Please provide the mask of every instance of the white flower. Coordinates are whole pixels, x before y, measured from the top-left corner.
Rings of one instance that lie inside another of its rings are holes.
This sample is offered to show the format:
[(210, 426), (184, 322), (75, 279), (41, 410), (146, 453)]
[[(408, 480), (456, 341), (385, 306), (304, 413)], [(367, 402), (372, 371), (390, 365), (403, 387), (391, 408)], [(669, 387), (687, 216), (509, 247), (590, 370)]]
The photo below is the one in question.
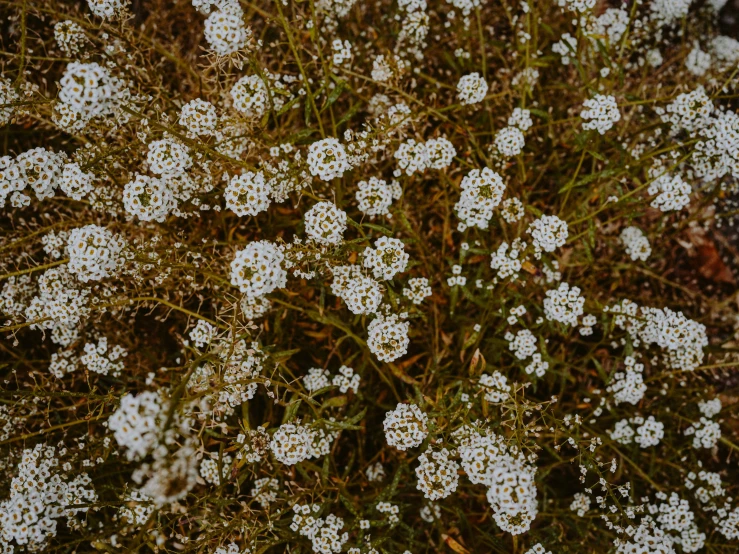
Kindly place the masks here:
[(242, 174), (231, 178), (225, 192), (226, 206), (239, 216), (254, 216), (261, 212), (266, 211), (270, 205), (270, 191), (264, 175), (261, 171), (256, 173), (252, 172), (245, 172)]
[(630, 16), (628, 10), (621, 8), (607, 8), (599, 17), (590, 19), (588, 33), (596, 36), (591, 36), (591, 39), (597, 39), (601, 40), (612, 47), (618, 45), (624, 33), (628, 28)]
[(564, 33), (561, 37), (559, 41), (552, 46), (552, 51), (560, 55), (562, 64), (565, 65), (569, 65), (570, 61), (570, 56), (577, 54), (577, 39), (569, 34), (571, 33)]
[(60, 82), (59, 100), (86, 118), (104, 115), (110, 111), (117, 92), (116, 86), (112, 77), (107, 69), (94, 62), (89, 63), (71, 62), (67, 66)]
[(663, 212), (680, 210), (690, 204), (690, 194), (692, 190), (689, 184), (685, 183), (680, 176), (676, 175), (672, 176), (665, 173), (654, 179), (647, 190), (647, 193), (651, 195), (657, 195), (652, 201), (650, 205), (655, 208)]
[(450, 457), (450, 452), (446, 448), (436, 451), (429, 449), (418, 457), (419, 464), (415, 470), (418, 481), (417, 487), (428, 500), (439, 500), (447, 497), (456, 490), (459, 478), (458, 476), (459, 464)]
[(473, 169), (464, 177), (461, 183), (462, 194), (454, 208), (460, 220), (458, 228), (461, 232), (467, 228), (475, 226), (481, 229), (487, 229), (489, 222), (492, 217), (494, 208), (500, 204), (505, 188), (503, 181), (500, 175), (486, 167), (481, 170)]
[(393, 278), (396, 274), (405, 271), (410, 256), (405, 252), (403, 243), (400, 239), (384, 237), (384, 236), (376, 240), (374, 244), (374, 248), (366, 247), (364, 253), (364, 267), (372, 270), (375, 278), (388, 280)]
[(171, 190), (167, 186), (164, 180), (135, 173), (134, 179), (125, 185), (123, 193), (123, 202), (126, 212), (144, 221), (152, 221), (163, 222), (175, 206), (176, 202)]
[(400, 321), (397, 315), (392, 315), (385, 317), (380, 315), (370, 323), (368, 327), (368, 334), (367, 345), (370, 350), (380, 361), (387, 362), (391, 362), (406, 354), (409, 341), (408, 333), (409, 329), (409, 323), (404, 321)]
[(508, 126), (516, 127), (525, 132), (534, 124), (531, 118), (530, 111), (526, 109), (515, 108), (512, 113), (508, 120)]
[(311, 453), (310, 451), (314, 436), (312, 432), (305, 426), (287, 423), (281, 425), (274, 434), (270, 443), (269, 447), (275, 458), (280, 462), (287, 465), (293, 465), (309, 458)]
[(383, 180), (376, 177), (370, 177), (368, 181), (361, 181), (357, 183), (358, 190), (355, 194), (359, 210), (365, 214), (370, 216), (383, 215), (388, 215), (394, 196), (394, 191), (393, 187)]
[(679, 94), (672, 103), (665, 108), (665, 113), (661, 114), (661, 119), (665, 122), (671, 124), (673, 133), (677, 133), (682, 129), (692, 131), (706, 126), (714, 109), (713, 103), (703, 87), (701, 86), (688, 93)]
[(342, 176), (344, 172), (349, 170), (350, 168), (345, 148), (336, 138), (328, 138), (312, 143), (309, 147), (307, 162), (311, 174), (318, 177), (322, 180), (327, 182)]
[(425, 143), (426, 151), (426, 155), (428, 159), (428, 167), (435, 169), (443, 169), (449, 166), (457, 153), (456, 150), (450, 141), (443, 137), (429, 140)]
[[(495, 253), (491, 254), (491, 258), (490, 267), (496, 270), (498, 279), (504, 279), (511, 276), (517, 277), (522, 265), (523, 259), (520, 258), (520, 249), (516, 247), (511, 248), (507, 242), (503, 242), (499, 247)], [(520, 247), (525, 249), (525, 243), (521, 243)]]
[(428, 417), (417, 405), (412, 403), (408, 404), (398, 403), (395, 409), (386, 413), (383, 425), (385, 433), (386, 440), (389, 446), (393, 446), (399, 450), (406, 450), (420, 445), (424, 440), (428, 434), (427, 424), (428, 422)]
[(351, 279), (347, 282), (346, 287), (341, 296), (346, 303), (350, 311), (355, 314), (372, 314), (376, 312), (382, 300), (382, 290), (378, 282), (369, 277), (364, 276), (360, 276)]
[(412, 278), (408, 280), (407, 287), (402, 290), (403, 295), (416, 305), (420, 305), (426, 297), (431, 296), (432, 291), (427, 278)]
[(655, 420), (654, 416), (649, 416), (636, 430), (636, 434), (634, 441), (642, 448), (646, 448), (658, 445), (664, 436), (664, 424)]
[(607, 391), (613, 394), (614, 403), (618, 404), (626, 402), (635, 405), (641, 401), (647, 389), (643, 381), (643, 364), (637, 363), (632, 356), (627, 356), (624, 361), (625, 367), (625, 371), (618, 371), (614, 374), (613, 379), (609, 386), (607, 387)]
[(561, 282), (557, 289), (552, 289), (547, 291), (543, 304), (546, 318), (551, 321), (557, 321), (569, 325), (577, 325), (578, 317), (583, 314), (584, 298), (580, 296), (580, 289), (577, 287), (571, 287), (565, 282)]
[(122, 263), (121, 252), (125, 246), (125, 242), (121, 237), (102, 227), (92, 224), (81, 228), (73, 229), (69, 234), (67, 245), (67, 251), (70, 259), (68, 267), (70, 272), (76, 275), (79, 280), (84, 282), (101, 280), (112, 275)]
[(230, 473), (231, 457), (228, 455), (224, 455), (221, 461), (222, 461), (221, 471), (219, 471), (218, 453), (213, 453), (208, 457), (203, 458), (200, 465), (200, 475), (206, 482), (215, 485), (219, 485), (228, 479), (227, 477)]
[[(278, 498), (277, 494), (279, 491), (279, 481), (273, 478), (265, 477), (255, 481), (250, 493), (257, 503), (264, 509), (268, 508), (268, 506)], [(240, 554), (238, 547), (234, 552), (234, 554)], [(220, 554), (217, 550), (215, 554)]]
[(425, 143), (416, 141), (411, 138), (400, 144), (394, 155), (398, 163), (399, 168), (409, 176), (413, 175), (416, 172), (423, 172), (430, 164), (428, 148)]
[(181, 174), (191, 167), (192, 161), (190, 157), (188, 148), (182, 144), (169, 138), (150, 143), (147, 158), (148, 163), (151, 170), (154, 174), (161, 176), (177, 176)]
[(0, 104), (4, 106), (0, 108), (0, 126), (3, 126), (10, 122), (11, 119), (17, 108), (12, 105), (19, 100), (19, 96), (15, 89), (11, 80), (0, 76)]
[(59, 181), (60, 188), (71, 198), (78, 200), (83, 200), (94, 188), (92, 183), (94, 178), (92, 173), (83, 171), (80, 167), (78, 163), (69, 163), (64, 165), (61, 178)]
[(573, 501), (570, 505), (570, 510), (577, 512), (578, 517), (583, 517), (587, 511), (589, 511), (591, 504), (591, 499), (589, 495), (584, 493), (574, 493)]
[(61, 51), (69, 57), (76, 56), (79, 52), (86, 39), (83, 29), (76, 23), (70, 20), (57, 22), (54, 26), (54, 37)]
[(568, 237), (568, 227), (567, 223), (556, 216), (552, 216), (544, 215), (532, 223), (527, 230), (527, 233), (531, 234), (537, 254), (537, 258), (540, 257), (542, 251), (551, 252), (564, 245)]
[(494, 371), (492, 375), (484, 373), (479, 377), (479, 387), (485, 392), (484, 397), (486, 401), (495, 403), (504, 402), (509, 398), (509, 394), (511, 387), (507, 383), (507, 378), (498, 371)]
[(145, 457), (160, 441), (161, 428), (165, 421), (169, 403), (159, 394), (147, 391), (136, 395), (128, 393), (122, 397), (118, 408), (110, 417), (108, 421), (108, 428), (114, 432), (116, 441), (126, 450), (126, 455), (129, 460), (136, 460)]
[(521, 153), (525, 144), (525, 139), (521, 130), (516, 127), (510, 126), (504, 128), (495, 135), (494, 146), (504, 157), (512, 157)]
[(373, 67), (371, 73), (372, 79), (378, 82), (385, 82), (391, 79), (393, 75), (393, 70), (385, 56), (381, 55), (377, 55), (373, 61)]
[(130, 2), (126, 0), (86, 0), (91, 11), (96, 15), (104, 19), (110, 19), (121, 14)]
[(342, 41), (339, 39), (334, 39), (331, 44), (332, 52), (332, 60), (335, 65), (343, 65), (345, 61), (350, 60), (352, 55), (352, 47), (350, 42), (346, 40)]
[(622, 419), (616, 423), (614, 430), (609, 433), (611, 439), (621, 444), (631, 444), (634, 434), (635, 434), (633, 428), (629, 425), (629, 421), (626, 419)]
[(180, 111), (178, 123), (187, 129), (188, 133), (194, 136), (203, 135), (214, 135), (218, 121), (216, 109), (214, 105), (208, 102), (198, 98), (191, 101), (184, 105)]
[(583, 130), (597, 130), (601, 135), (613, 127), (616, 122), (620, 121), (621, 117), (615, 97), (597, 94), (594, 98), (583, 101), (583, 109), (580, 114), (583, 121)]
[(707, 448), (712, 448), (717, 444), (721, 437), (721, 430), (719, 424), (705, 417), (701, 417), (699, 422), (693, 424), (683, 431), (686, 436), (693, 435), (693, 440), (692, 444), (694, 449)]
[(702, 50), (697, 42), (688, 55), (685, 61), (686, 67), (690, 73), (698, 77), (702, 77), (711, 67), (712, 60), (710, 54)]
[(305, 389), (312, 393), (329, 386), (330, 384), (329, 378), (330, 374), (328, 370), (317, 368), (310, 368), (307, 375), (302, 378)]
[(216, 334), (216, 328), (211, 324), (205, 320), (199, 319), (195, 327), (190, 331), (189, 336), (195, 346), (202, 349), (205, 346), (211, 343)]
[(525, 210), (521, 201), (516, 198), (508, 198), (502, 202), (500, 212), (501, 217), (508, 223), (514, 223), (521, 219), (525, 214)]
[(509, 350), (514, 353), (517, 358), (521, 360), (525, 360), (536, 352), (537, 342), (536, 338), (530, 330), (526, 329), (518, 330), (515, 336), (506, 337), (509, 342)]
[(251, 297), (259, 297), (269, 293), (278, 288), (284, 287), (286, 282), (286, 272), (282, 265), (284, 254), (278, 247), (268, 241), (255, 241), (247, 245), (244, 249), (237, 251), (234, 259), (231, 264), (231, 283), (239, 288), (241, 292)]
[(570, 11), (575, 12), (583, 13), (594, 8), (596, 4), (596, 0), (557, 0), (557, 4), (561, 7), (565, 8)]
[(360, 374), (355, 374), (353, 369), (347, 366), (341, 366), (339, 370), (339, 375), (335, 375), (332, 380), (332, 385), (338, 387), (340, 392), (343, 394), (351, 389), (356, 394), (358, 390), (360, 382)]
[(260, 75), (249, 75), (243, 77), (237, 81), (230, 91), (234, 108), (241, 113), (247, 116), (254, 117), (259, 117), (265, 113), (269, 106), (269, 94), (266, 86)]
[(119, 377), (124, 367), (122, 359), (128, 355), (127, 351), (119, 345), (115, 345), (109, 348), (107, 338), (102, 336), (96, 344), (91, 342), (86, 343), (84, 347), (84, 354), (80, 356), (79, 361), (87, 370), (103, 375), (110, 375), (114, 377)]
[(653, 0), (650, 4), (651, 15), (652, 19), (656, 21), (661, 25), (670, 25), (675, 23), (687, 15), (688, 11), (693, 0)]
[(316, 204), (305, 214), (305, 230), (309, 238), (319, 243), (329, 245), (335, 245), (340, 244), (343, 240), (343, 233), (345, 232), (347, 224), (347, 217), (345, 212), (336, 207), (333, 203), (324, 201)]
[(698, 404), (699, 411), (706, 417), (710, 418), (716, 415), (720, 412), (722, 407), (722, 403), (720, 398), (717, 397), (711, 400), (701, 401)]
[(651, 253), (651, 247), (648, 239), (638, 227), (631, 226), (623, 229), (620, 235), (620, 240), (624, 245), (626, 253), (634, 261), (639, 260), (646, 261)]
[(219, 55), (224, 56), (231, 54), (243, 49), (246, 46), (252, 35), (251, 30), (245, 26), (243, 19), (244, 15), (240, 7), (236, 10), (223, 11), (221, 10), (213, 11), (205, 21), (205, 28), (204, 32), (206, 40), (214, 52)]
[(457, 84), (457, 96), (461, 104), (469, 105), (481, 102), (485, 97), (488, 91), (488, 85), (485, 80), (481, 77), (479, 73), (472, 73), (462, 77)]
[(6, 170), (6, 178), (16, 181), (14, 188), (18, 190), (23, 190), (27, 184), (33, 189), (38, 200), (43, 200), (54, 196), (54, 191), (59, 185), (63, 172), (63, 168), (67, 160), (66, 154), (50, 152), (43, 148), (38, 147), (21, 153), (16, 159)]

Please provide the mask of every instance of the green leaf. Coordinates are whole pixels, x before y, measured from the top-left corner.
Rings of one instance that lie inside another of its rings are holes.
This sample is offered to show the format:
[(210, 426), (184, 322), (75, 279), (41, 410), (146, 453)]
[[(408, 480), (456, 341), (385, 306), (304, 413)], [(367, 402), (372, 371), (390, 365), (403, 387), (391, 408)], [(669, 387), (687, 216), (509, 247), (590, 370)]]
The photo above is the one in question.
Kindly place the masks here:
[(285, 141), (292, 144), (300, 143), (319, 130), (315, 128), (309, 128), (307, 129), (303, 129), (289, 136)]
[(304, 118), (306, 126), (310, 126), (310, 121), (312, 113), (312, 103), (310, 99), (311, 98), (306, 97), (305, 101), (304, 110)]
[(365, 408), (362, 410), (357, 414), (344, 421), (351, 424), (355, 424), (362, 420), (366, 414), (367, 408)]
[(301, 349), (291, 349), (293, 350), (282, 351), (271, 353), (271, 357), (274, 361), (279, 362), (285, 361), (301, 351)]
[(295, 416), (299, 408), (302, 403), (302, 400), (298, 398), (299, 399), (292, 400), (288, 405), (283, 418), (283, 422), (288, 422), (292, 420)]
[(331, 92), (325, 104), (321, 110), (322, 112), (335, 103), (343, 91), (345, 87), (345, 81), (340, 81)]
[(333, 397), (325, 401), (321, 406), (321, 410), (331, 407), (340, 407), (346, 405), (348, 399), (346, 395), (340, 395), (342, 396)]
[(595, 158), (601, 161), (607, 161), (605, 157), (601, 154), (597, 152), (592, 150), (589, 150), (586, 152)]
[(348, 121), (361, 109), (361, 104), (356, 102), (337, 122), (337, 127)]
[(393, 232), (390, 230), (382, 226), (374, 224), (367, 223), (363, 223), (362, 226), (382, 233), (388, 236), (392, 236)]
[(573, 183), (569, 183), (560, 189), (558, 193), (562, 193), (572, 188), (576, 188), (590, 183), (598, 179), (610, 177), (616, 174), (618, 170), (612, 169), (606, 169), (604, 171), (585, 176), (578, 180)]
[(342, 494), (340, 494), (339, 499), (349, 512), (357, 518), (361, 517), (360, 516), (357, 510), (351, 501)]
[(549, 120), (549, 114), (546, 112), (538, 109), (532, 108), (527, 108), (531, 114), (535, 115), (540, 118), (545, 120)]
[(281, 115), (285, 113), (293, 107), (296, 103), (300, 101), (301, 97), (300, 96), (296, 96), (288, 102), (281, 107), (279, 111), (276, 112), (276, 115)]
[(335, 421), (325, 421), (326, 427), (342, 430), (360, 430), (364, 429), (360, 426), (354, 425), (349, 424), (345, 422)]

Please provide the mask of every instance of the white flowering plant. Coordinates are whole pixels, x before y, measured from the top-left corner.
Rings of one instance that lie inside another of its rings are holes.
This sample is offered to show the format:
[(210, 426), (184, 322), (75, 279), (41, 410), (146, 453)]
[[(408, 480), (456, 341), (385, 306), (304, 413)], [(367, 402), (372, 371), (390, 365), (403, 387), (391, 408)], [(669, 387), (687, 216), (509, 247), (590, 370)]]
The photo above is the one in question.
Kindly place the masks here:
[(1, 3), (0, 118), (0, 552), (108, 552), (421, 554), (426, 552), (712, 554), (739, 551), (739, 429), (734, 418), (739, 406), (739, 234), (735, 231), (739, 209), (739, 43), (719, 22), (732, 5), (724, 0), (391, 1), (197, 0), (9, 0)]

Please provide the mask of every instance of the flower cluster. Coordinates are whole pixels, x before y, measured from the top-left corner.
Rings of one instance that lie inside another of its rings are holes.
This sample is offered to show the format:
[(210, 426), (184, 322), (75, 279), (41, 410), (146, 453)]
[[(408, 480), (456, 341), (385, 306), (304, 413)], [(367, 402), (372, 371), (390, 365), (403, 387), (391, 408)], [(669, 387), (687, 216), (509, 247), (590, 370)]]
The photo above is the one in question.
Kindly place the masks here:
[(329, 202), (319, 202), (306, 212), (305, 217), (305, 225), (306, 233), (310, 239), (322, 244), (328, 245), (341, 243), (347, 224), (347, 217), (345, 212)]
[(475, 169), (469, 172), (463, 179), (461, 183), (462, 195), (454, 208), (460, 220), (458, 230), (463, 231), (468, 227), (476, 227), (487, 230), (489, 222), (492, 217), (494, 208), (500, 204), (505, 187), (501, 176), (487, 167), (481, 170)]
[(2, 528), (0, 535), (0, 544), (5, 552), (13, 552), (15, 547), (26, 548), (30, 551), (44, 551), (50, 538), (56, 536), (59, 518), (66, 517), (69, 527), (76, 527), (80, 525), (74, 516), (87, 513), (89, 509), (87, 505), (99, 501), (88, 473), (80, 473), (71, 480), (59, 470), (59, 455), (54, 447), (39, 444), (32, 449), (23, 450), (20, 462), (15, 469), (15, 475), (9, 486), (10, 497), (0, 503), (0, 521)]
[(551, 289), (547, 291), (543, 304), (546, 318), (551, 321), (555, 321), (574, 326), (577, 325), (579, 316), (583, 315), (583, 307), (585, 299), (581, 296), (579, 287), (570, 287), (568, 283), (562, 281), (556, 289)]
[(419, 446), (424, 440), (428, 434), (428, 416), (415, 404), (407, 404), (399, 403), (394, 410), (387, 412), (383, 423), (386, 440), (389, 446), (393, 446), (399, 450), (405, 450)]
[(246, 116), (258, 117), (265, 113), (269, 106), (269, 96), (267, 88), (260, 76), (256, 75), (247, 75), (238, 80), (230, 91), (234, 109)]
[(394, 199), (399, 199), (401, 191), (398, 181), (394, 181), (389, 184), (385, 181), (376, 177), (371, 177), (366, 181), (361, 181), (357, 183), (357, 190), (355, 194), (359, 210), (363, 213), (370, 216), (385, 215), (389, 215), (389, 209)]
[(330, 181), (343, 175), (350, 167), (346, 150), (342, 144), (335, 138), (329, 138), (311, 143), (308, 153), (307, 162), (311, 174), (324, 181)]
[(542, 251), (547, 252), (552, 252), (565, 244), (569, 234), (568, 224), (555, 215), (543, 215), (529, 226), (527, 233), (531, 234), (537, 257), (540, 257)]
[(367, 348), (381, 361), (386, 362), (391, 362), (406, 354), (410, 340), (408, 335), (410, 324), (406, 321), (401, 321), (399, 317), (393, 314), (389, 316), (378, 315), (368, 326)]
[(134, 178), (123, 189), (123, 201), (125, 210), (132, 216), (138, 217), (142, 221), (151, 221), (164, 222), (177, 203), (165, 180), (140, 174), (136, 174)]
[(131, 460), (140, 459), (147, 455), (159, 442), (169, 403), (162, 395), (152, 392), (143, 392), (137, 395), (127, 394), (121, 398), (120, 406), (111, 416), (108, 421), (108, 428), (113, 431), (117, 443), (125, 449), (127, 458)]
[(405, 271), (409, 259), (409, 255), (405, 250), (404, 244), (400, 239), (384, 237), (381, 237), (374, 242), (374, 248), (366, 247), (364, 254), (364, 267), (371, 270), (375, 278), (387, 280), (391, 279), (397, 274)]
[(284, 287), (286, 282), (286, 272), (282, 266), (284, 255), (280, 249), (268, 241), (257, 241), (251, 243), (237, 252), (231, 264), (231, 283), (238, 288), (241, 292), (250, 297), (259, 297), (269, 293), (278, 288)]
[(488, 90), (488, 83), (481, 77), (479, 73), (472, 73), (462, 77), (457, 84), (457, 96), (460, 103), (468, 105), (482, 102), (487, 94)]
[[(205, 21), (204, 33), (206, 40), (212, 49), (217, 55), (226, 56), (237, 52), (245, 48), (252, 36), (252, 31), (243, 23), (244, 15), (239, 3), (233, 0), (224, 0), (216, 3), (219, 9), (212, 11)], [(210, 9), (210, 1), (203, 5), (207, 7), (206, 14)], [(194, 4), (200, 0), (192, 0)]]
[(408, 280), (407, 288), (403, 288), (403, 295), (409, 299), (414, 305), (419, 305), (427, 298), (433, 294), (427, 278), (412, 278)]
[(418, 457), (419, 464), (415, 469), (418, 480), (418, 488), (428, 500), (436, 500), (446, 498), (457, 489), (459, 464), (450, 458), (450, 453), (446, 448), (436, 451), (428, 450)]
[(583, 130), (596, 130), (602, 135), (612, 128), (614, 124), (621, 120), (621, 116), (615, 98), (612, 96), (596, 95), (594, 98), (586, 100), (583, 104), (583, 109), (579, 115), (583, 120)]
[(89, 225), (70, 231), (67, 242), (67, 253), (69, 257), (69, 271), (75, 275), (81, 282), (96, 281), (112, 276), (123, 260), (122, 252), (125, 247), (125, 242), (121, 237), (102, 227), (95, 225)]
[(330, 513), (326, 518), (315, 517), (320, 511), (320, 506), (300, 505), (296, 504), (293, 508), (295, 512), (290, 529), (311, 540), (313, 552), (317, 554), (329, 554), (342, 552), (343, 545), (347, 542), (349, 536), (347, 532), (341, 533), (344, 523), (343, 519)]
[(239, 216), (255, 215), (268, 209), (270, 205), (270, 190), (264, 175), (262, 172), (246, 172), (242, 174), (231, 178), (224, 194), (226, 202), (226, 206)]
[(626, 254), (634, 261), (638, 260), (645, 261), (648, 259), (651, 253), (651, 247), (648, 239), (638, 227), (632, 226), (623, 229), (619, 237), (625, 248)]

